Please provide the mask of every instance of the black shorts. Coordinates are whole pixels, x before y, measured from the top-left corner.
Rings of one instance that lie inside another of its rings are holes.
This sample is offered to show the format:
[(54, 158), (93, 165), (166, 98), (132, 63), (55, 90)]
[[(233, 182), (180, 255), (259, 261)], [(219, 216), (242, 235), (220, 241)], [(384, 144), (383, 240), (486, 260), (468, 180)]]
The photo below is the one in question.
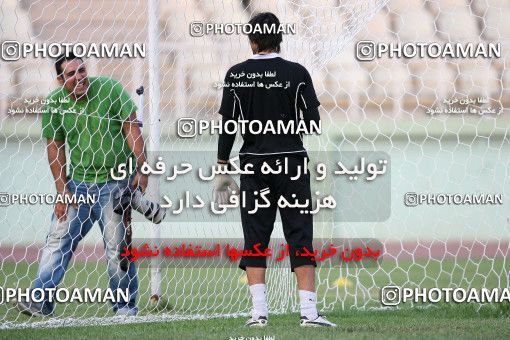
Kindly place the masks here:
[[(254, 250), (254, 245), (260, 243), (259, 249), (263, 251), (267, 248), (274, 225), (277, 209), (279, 209), (285, 238), (289, 247), (289, 254), (292, 272), (297, 266), (310, 265), (316, 266), (314, 259), (308, 256), (295, 256), (296, 251), (302, 252), (304, 246), (313, 253), (313, 215), (299, 213), (304, 209), (292, 207), (278, 208), (278, 199), (282, 196), (290, 202), (298, 201), (303, 202), (308, 199), (310, 205), (307, 210), (311, 210), (310, 173), (303, 175), (303, 168), (307, 161), (302, 157), (296, 157), (280, 155), (258, 161), (252, 161), (254, 174), (247, 175), (241, 174), (241, 192), (245, 192), (246, 198), (244, 208), (241, 204), (241, 217), (244, 236), (244, 250)], [(239, 267), (244, 270), (248, 267), (259, 267), (266, 268), (266, 257), (257, 256), (242, 256)], [(273, 169), (277, 169), (277, 161), (282, 165), (286, 156), (288, 164), (288, 174), (262, 174), (261, 169), (263, 162), (267, 162)], [(266, 196), (270, 202), (270, 206), (266, 208), (260, 208), (254, 213), (247, 213), (255, 209), (255, 198), (262, 202), (259, 195), (254, 193), (269, 188), (270, 193)], [(301, 176), (295, 180), (290, 179), (297, 176), (299, 165), (301, 169)]]

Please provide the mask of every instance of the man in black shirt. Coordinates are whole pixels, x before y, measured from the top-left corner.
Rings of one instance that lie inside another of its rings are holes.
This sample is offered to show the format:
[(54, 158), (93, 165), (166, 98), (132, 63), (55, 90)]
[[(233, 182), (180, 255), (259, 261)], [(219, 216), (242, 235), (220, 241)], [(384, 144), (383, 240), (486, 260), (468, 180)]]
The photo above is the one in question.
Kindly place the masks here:
[[(267, 248), (274, 225), (279, 198), (283, 197), (290, 202), (308, 200), (311, 207), (310, 177), (308, 173), (304, 174), (298, 168), (307, 167), (307, 154), (302, 141), (302, 132), (320, 126), (319, 104), (310, 75), (302, 65), (282, 59), (279, 55), (282, 34), (277, 32), (280, 25), (278, 18), (273, 13), (261, 13), (254, 16), (249, 23), (253, 31), (248, 36), (253, 53), (253, 57), (230, 68), (226, 74), (220, 111), (224, 127), (245, 124), (241, 131), (244, 142), (239, 153), (241, 168), (251, 163), (253, 174), (241, 174), (241, 191), (246, 194), (245, 205), (240, 208), (245, 243), (243, 248), (248, 251), (258, 247), (262, 252)], [(315, 260), (309, 256), (295, 256), (305, 248), (313, 253), (313, 219), (311, 214), (303, 214), (302, 209), (295, 207), (280, 207), (283, 229), (288, 245), (291, 269), (296, 274), (300, 298), (301, 326), (337, 326), (317, 313), (315, 286)], [(246, 271), (253, 304), (252, 315), (246, 326), (266, 326), (268, 321), (268, 312), (265, 281), (266, 257), (243, 256), (239, 266)], [(229, 175), (220, 175), (215, 178), (214, 198), (215, 202), (226, 202), (232, 191), (240, 192), (234, 180)], [(220, 135), (218, 146), (218, 163), (226, 167), (235, 138), (235, 134), (224, 131)], [(264, 174), (261, 166), (265, 163), (274, 169), (286, 164), (286, 174)], [(264, 191), (270, 207), (261, 208), (254, 203)]]

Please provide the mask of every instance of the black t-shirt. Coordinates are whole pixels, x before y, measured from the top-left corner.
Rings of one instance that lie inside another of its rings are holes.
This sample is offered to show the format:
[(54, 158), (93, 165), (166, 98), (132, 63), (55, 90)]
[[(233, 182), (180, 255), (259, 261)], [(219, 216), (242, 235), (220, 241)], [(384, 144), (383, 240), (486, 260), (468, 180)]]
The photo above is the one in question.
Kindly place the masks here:
[[(300, 64), (288, 61), (278, 57), (266, 58), (249, 59), (230, 68), (227, 72), (224, 83), (223, 95), (219, 113), (225, 118), (248, 121), (258, 120), (262, 124), (252, 125), (256, 130), (266, 126), (267, 121), (272, 121), (272, 125), (276, 128), (280, 119), (287, 127), (289, 121), (294, 120), (296, 128), (300, 119), (300, 113), (312, 107), (317, 108), (320, 104), (317, 98), (309, 72)], [(307, 156), (300, 133), (275, 134), (270, 132), (265, 134), (252, 134), (247, 127), (243, 136), (244, 142), (239, 154), (242, 161), (246, 161), (255, 158), (286, 154), (300, 156)]]

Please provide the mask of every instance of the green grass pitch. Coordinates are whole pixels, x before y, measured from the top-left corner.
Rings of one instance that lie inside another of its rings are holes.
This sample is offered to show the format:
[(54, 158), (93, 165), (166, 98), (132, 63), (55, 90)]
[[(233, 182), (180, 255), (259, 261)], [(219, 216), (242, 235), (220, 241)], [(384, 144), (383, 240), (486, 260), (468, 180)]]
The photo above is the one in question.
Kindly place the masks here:
[[(508, 273), (510, 264), (504, 259), (485, 259), (477, 261), (470, 260), (420, 261), (415, 263), (402, 261), (398, 263), (387, 261), (378, 269), (374, 268), (362, 271), (356, 276), (352, 270), (347, 272), (344, 268), (319, 272), (318, 279), (321, 284), (319, 299), (324, 295), (326, 303), (319, 303), (319, 308), (325, 309), (328, 318), (340, 325), (335, 329), (302, 329), (298, 324), (297, 313), (270, 316), (270, 325), (263, 329), (248, 329), (243, 326), (245, 318), (220, 318), (203, 320), (100, 326), (1, 330), (0, 338), (32, 339), (89, 338), (127, 339), (144, 338), (239, 339), (272, 337), (279, 339), (315, 338), (319, 339), (358, 338), (510, 338), (510, 309), (508, 305), (444, 304), (420, 308), (405, 305), (398, 309), (370, 310), (369, 307), (381, 307), (376, 303), (369, 303), (363, 311), (352, 308), (359, 293), (355, 281), (366, 287), (373, 287), (373, 291), (367, 291), (377, 301), (377, 288), (388, 284), (405, 285), (411, 282), (418, 283), (420, 287), (446, 287), (453, 284), (465, 287), (495, 287), (508, 285), (508, 277), (504, 277), (504, 272)], [(182, 314), (205, 313), (205, 308), (222, 307), (218, 312), (231, 313), (248, 310), (250, 303), (246, 284), (239, 280), (242, 275), (241, 270), (216, 268), (202, 269), (169, 269), (164, 269), (163, 292), (167, 293), (168, 304), (160, 307), (160, 312)], [(61, 287), (83, 286), (86, 281), (88, 287), (107, 287), (107, 277), (103, 263), (77, 263), (72, 263)], [(58, 316), (79, 318), (113, 316), (108, 304), (69, 304), (58, 304), (56, 312)], [(3, 263), (0, 272), (5, 278), (8, 287), (14, 287), (17, 283), (22, 287), (28, 287), (35, 274), (37, 264), (21, 263)], [(149, 299), (149, 269), (140, 268), (140, 315), (149, 315), (154, 312), (146, 303)], [(22, 323), (42, 320), (21, 315), (10, 305), (2, 304), (0, 310), (4, 322)], [(334, 284), (342, 273), (349, 284), (338, 286)], [(327, 308), (338, 296), (339, 299), (332, 308)]]

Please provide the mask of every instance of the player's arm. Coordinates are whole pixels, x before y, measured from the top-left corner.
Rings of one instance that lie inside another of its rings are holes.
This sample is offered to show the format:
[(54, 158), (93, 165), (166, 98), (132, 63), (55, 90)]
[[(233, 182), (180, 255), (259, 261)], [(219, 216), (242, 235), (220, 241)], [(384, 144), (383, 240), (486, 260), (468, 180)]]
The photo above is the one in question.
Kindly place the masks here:
[(314, 107), (307, 108), (302, 111), (303, 117), (303, 119), (308, 127), (310, 126), (310, 122), (313, 121), (317, 123), (318, 124), (320, 120), (320, 116), (318, 108), (318, 106), (314, 106)]
[[(42, 116), (42, 135), (47, 139), (47, 153), (48, 161), (55, 185), (57, 194), (69, 196), (71, 195), (67, 189), (66, 158), (65, 143), (66, 137), (66, 133), (62, 123), (62, 115), (58, 112), (60, 107), (53, 107), (48, 103), (44, 108)], [(57, 220), (61, 221), (66, 220), (66, 216), (68, 205), (60, 200), (54, 205), (54, 213)], [(51, 95), (47, 98), (51, 99)]]
[[(232, 191), (239, 195), (240, 190), (234, 179), (229, 174), (216, 174), (214, 180), (213, 197), (213, 201), (217, 203), (221, 203), (225, 204), (229, 202), (229, 197)], [(220, 167), (228, 167), (230, 155), (235, 139), (236, 135), (226, 133), (224, 127), (218, 138), (218, 163)], [(237, 121), (230, 117), (222, 116), (222, 125), (225, 126), (226, 122), (232, 120)]]
[(47, 139), (47, 148), (48, 160), (50, 167), (51, 172), (54, 178), (57, 193), (64, 193), (66, 189), (66, 166), (65, 145), (65, 141), (56, 140), (52, 139)]
[[(47, 142), (47, 152), (50, 169), (53, 176), (56, 188), (57, 194), (70, 195), (66, 187), (66, 165), (65, 144), (65, 140), (56, 140), (48, 137)], [(59, 202), (55, 204), (54, 211), (56, 217), (59, 221), (66, 219), (67, 205), (63, 202)]]
[[(228, 134), (226, 131), (225, 126), (228, 122), (233, 121), (237, 123), (238, 117), (238, 110), (236, 110), (235, 99), (229, 88), (224, 86), (222, 100), (219, 111), (222, 116), (222, 122), (223, 128), (219, 136), (218, 143), (218, 158), (217, 163), (227, 166), (230, 155), (235, 139), (236, 134)], [(214, 179), (213, 197), (213, 201), (217, 203), (228, 203), (230, 194), (234, 191), (238, 194), (240, 190), (233, 178), (227, 174), (223, 174), (221, 175), (216, 175)], [(226, 85), (230, 82), (229, 75), (231, 73), (229, 69), (225, 78)]]
[(221, 130), (218, 141), (218, 164), (228, 164), (229, 157), (235, 140), (235, 134), (230, 134), (226, 133), (225, 125), (233, 121), (237, 125), (239, 110), (236, 106), (236, 100), (234, 95), (235, 91), (228, 86), (232, 80), (230, 76), (232, 68), (227, 71), (224, 81), (225, 87), (223, 87), (222, 101), (221, 102), (219, 112), (222, 117), (222, 122), (223, 127)]
[(236, 121), (235, 119), (224, 116), (222, 118), (222, 123), (223, 127), (222, 131), (219, 136), (218, 143), (218, 164), (228, 164), (228, 162), (233, 145), (234, 144), (236, 135), (234, 134), (229, 134), (225, 132), (225, 125), (230, 121)]
[(123, 122), (122, 127), (123, 132), (127, 143), (129, 147), (136, 159), (136, 166), (138, 170), (133, 181), (132, 185), (135, 189), (138, 186), (144, 192), (147, 186), (148, 182), (148, 176), (141, 173), (139, 170), (146, 160), (145, 143), (136, 116), (136, 112), (133, 112), (126, 121)]
[(302, 112), (303, 119), (308, 127), (310, 126), (310, 122), (312, 121), (318, 124), (320, 121), (320, 116), (318, 108), (320, 104), (315, 91), (311, 77), (307, 70), (303, 68), (304, 77), (297, 100), (300, 108)]

